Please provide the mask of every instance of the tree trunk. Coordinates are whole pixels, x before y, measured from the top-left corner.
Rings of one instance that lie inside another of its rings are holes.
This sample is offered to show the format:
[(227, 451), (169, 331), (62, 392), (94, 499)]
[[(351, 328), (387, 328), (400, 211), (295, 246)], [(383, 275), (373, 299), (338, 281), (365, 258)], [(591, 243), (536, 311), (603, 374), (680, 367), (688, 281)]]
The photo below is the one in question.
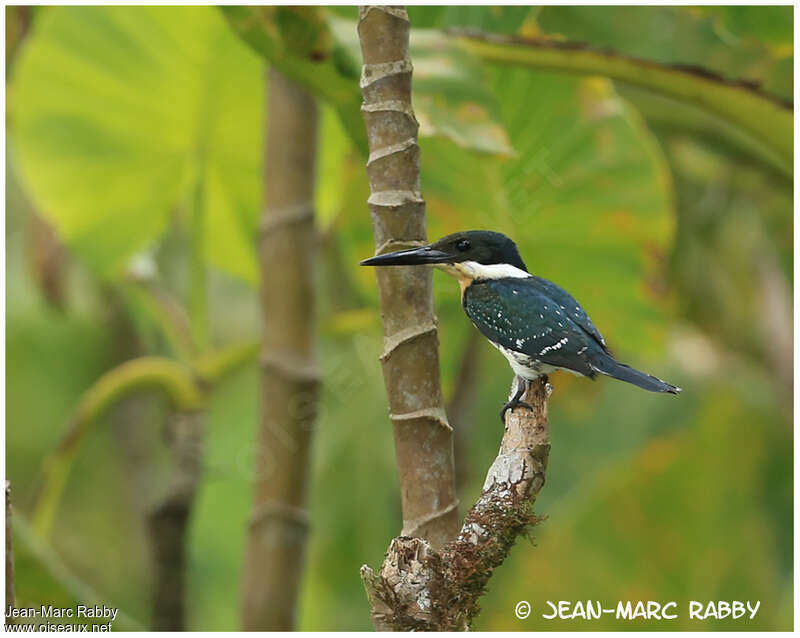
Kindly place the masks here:
[(265, 172), (266, 199), (260, 247), (264, 325), (262, 356), (261, 426), (256, 459), (255, 498), (246, 552), (242, 613), (244, 630), (293, 630), (296, 604), (309, 524), (306, 501), (311, 432), (315, 417), (319, 380), (314, 351), (314, 293), (312, 283), (312, 259), (316, 241), (313, 214), (313, 194), (317, 115), (314, 101), (305, 91), (274, 69), (270, 69)]
[[(435, 548), (440, 548), (456, 534), (458, 521), (453, 455), (453, 433), (444, 410), (439, 374), (438, 338), (432, 298), (432, 272), (429, 268), (395, 267), (376, 270), (384, 334), (384, 350), (381, 360), (393, 426), (402, 500), (403, 535), (426, 539)], [(377, 254), (426, 244), (425, 203), (420, 192), (419, 169), (418, 125), (411, 106), (411, 63), (408, 56), (409, 20), (404, 8), (368, 6), (360, 9), (358, 27), (364, 64), (361, 81), (364, 116), (370, 151), (367, 167), (371, 195), (368, 199)]]

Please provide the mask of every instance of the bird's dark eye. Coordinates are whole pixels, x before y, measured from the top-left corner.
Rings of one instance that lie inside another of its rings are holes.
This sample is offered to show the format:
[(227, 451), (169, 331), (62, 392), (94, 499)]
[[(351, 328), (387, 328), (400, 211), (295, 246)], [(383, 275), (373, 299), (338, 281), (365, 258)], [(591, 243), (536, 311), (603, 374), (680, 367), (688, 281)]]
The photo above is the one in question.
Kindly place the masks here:
[(471, 244), (469, 240), (464, 239), (459, 241), (456, 245), (457, 249), (462, 252), (464, 252), (470, 249), (471, 248)]

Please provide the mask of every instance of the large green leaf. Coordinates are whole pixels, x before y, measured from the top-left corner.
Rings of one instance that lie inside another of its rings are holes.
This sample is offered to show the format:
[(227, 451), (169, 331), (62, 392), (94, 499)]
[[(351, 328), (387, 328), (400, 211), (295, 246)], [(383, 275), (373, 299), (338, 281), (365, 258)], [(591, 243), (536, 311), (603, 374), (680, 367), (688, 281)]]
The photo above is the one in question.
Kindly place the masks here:
[[(441, 6), (421, 5), (408, 5), (407, 9), (412, 29), (443, 29), (455, 27), (460, 28), (474, 28), (495, 33), (511, 34), (517, 32), (525, 22), (537, 13), (538, 9), (529, 6), (473, 5), (458, 6), (454, 5)], [(329, 9), (337, 16), (354, 21), (358, 18), (357, 6), (334, 6)]]
[[(252, 244), (258, 211), (263, 92), (259, 60), (237, 40), (214, 9), (205, 7), (63, 7), (43, 12), (14, 72), (9, 99), (12, 137), (21, 176), (39, 211), (54, 224), (63, 238), (95, 271), (104, 276), (120, 275), (132, 255), (160, 237), (175, 210), (204, 219), (206, 258), (224, 270), (254, 283), (258, 271)], [(190, 210), (193, 202), (200, 202), (200, 210)]]
[(714, 26), (721, 39), (728, 40), (733, 39), (737, 45), (736, 38), (757, 40), (772, 49), (778, 56), (791, 55), (793, 51), (793, 10), (791, 5), (775, 6), (757, 5), (753, 6), (741, 5), (729, 6), (717, 5), (697, 7), (695, 10), (715, 18)]
[[(732, 17), (742, 14), (728, 13), (729, 7), (702, 9), (675, 6), (669, 7), (638, 6), (546, 6), (537, 15), (538, 28), (549, 35), (588, 43), (600, 49), (609, 48), (622, 54), (669, 64), (697, 65), (732, 78), (760, 81), (774, 61), (773, 52), (758, 40), (739, 40), (719, 28), (719, 21), (705, 15), (711, 12)], [(747, 10), (746, 20), (752, 24), (757, 16), (775, 15), (775, 11), (789, 8), (741, 7)], [(791, 20), (791, 9), (787, 14)]]
[(494, 33), (512, 34), (518, 31), (528, 17), (537, 11), (529, 6), (505, 6), (495, 5), (487, 6), (473, 5), (459, 6), (455, 5), (445, 6), (423, 6), (415, 5), (408, 7), (409, 17), (413, 28), (435, 28), (444, 29), (453, 27), (464, 28), (473, 28)]
[(326, 101), (337, 111), (341, 122), (355, 144), (364, 154), (368, 153), (366, 134), (360, 112), (361, 97), (358, 84), (359, 66), (332, 38), (325, 10), (317, 7), (233, 6), (223, 6), (220, 10), (234, 31), (257, 53), (288, 77), (302, 86), (316, 97)]
[[(336, 111), (342, 125), (357, 148), (366, 155), (366, 137), (360, 110), (361, 98), (359, 83), (361, 56), (355, 21), (340, 18), (316, 8), (312, 10), (268, 7), (224, 7), (222, 11), (232, 26), (253, 49)], [(411, 33), (410, 54), (414, 62), (414, 109), (420, 124), (420, 136), (445, 136), (463, 147), (494, 153), (509, 153), (510, 146), (504, 130), (499, 123), (497, 104), (482, 78), (479, 60), (438, 32), (415, 29)], [(292, 23), (317, 46), (308, 45), (299, 49), (294, 31), (285, 32), (289, 15)]]
[(537, 69), (550, 69), (562, 72), (604, 76), (643, 87), (703, 108), (747, 132), (778, 155), (786, 165), (791, 165), (793, 154), (793, 114), (791, 105), (764, 93), (748, 84), (733, 82), (700, 69), (661, 64), (647, 60), (619, 55), (615, 52), (587, 48), (581, 44), (534, 40), (516, 40), (488, 37), (462, 37), (462, 43), (471, 51), (488, 61)]
[(429, 227), (433, 236), (475, 226), (499, 230), (516, 239), (531, 271), (558, 283), (574, 293), (621, 356), (631, 351), (646, 353), (659, 350), (668, 304), (664, 295), (663, 264), (672, 240), (674, 224), (669, 172), (657, 144), (633, 109), (617, 96), (609, 82), (598, 79), (580, 80), (548, 73), (504, 69), (496, 72), (494, 84), (517, 155), (509, 160), (497, 160), (466, 153), (455, 154), (445, 143), (423, 144), (423, 188), (429, 202)]
[(320, 138), (325, 142), (318, 147), (317, 157), (315, 193), (315, 210), (317, 223), (323, 231), (327, 230), (345, 206), (350, 205), (344, 200), (349, 186), (353, 179), (359, 180), (366, 186), (363, 156), (356, 155), (357, 151), (346, 131), (330, 107), (324, 106), (320, 112)]
[(793, 10), (790, 5), (780, 6), (747, 6), (743, 5), (731, 6), (699, 6), (695, 10), (704, 15), (712, 16), (715, 31), (724, 42), (739, 49), (746, 49), (750, 54), (750, 60), (764, 59), (763, 50), (768, 51), (772, 60), (758, 77), (765, 89), (787, 99), (792, 99), (794, 74), (793, 65)]
[(506, 132), (501, 123), (502, 118), (496, 99), (488, 87), (483, 67), (478, 60), (437, 31), (416, 29), (411, 31), (410, 54), (414, 64), (413, 99), (415, 111), (420, 124), (420, 136), (439, 136), (449, 139), (462, 148), (509, 155), (512, 151)]

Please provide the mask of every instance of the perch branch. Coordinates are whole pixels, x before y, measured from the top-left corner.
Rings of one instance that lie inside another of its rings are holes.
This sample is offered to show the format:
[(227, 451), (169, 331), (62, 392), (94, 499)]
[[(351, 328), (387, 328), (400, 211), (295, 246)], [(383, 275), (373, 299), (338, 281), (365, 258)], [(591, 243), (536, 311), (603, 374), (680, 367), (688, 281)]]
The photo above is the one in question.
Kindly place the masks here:
[[(398, 267), (376, 270), (384, 334), (384, 354), (381, 359), (393, 427), (402, 498), (403, 534), (422, 538), (438, 549), (455, 536), (458, 524), (453, 461), (453, 435), (444, 410), (439, 373), (438, 339), (432, 301), (432, 273), (428, 268)], [(364, 64), (360, 83), (363, 97), (362, 109), (370, 151), (367, 169), (371, 194), (368, 201), (377, 253), (426, 243), (425, 204), (420, 193), (418, 127), (411, 105), (411, 63), (408, 56), (409, 22), (405, 8), (367, 6), (360, 9), (358, 28)]]
[(544, 483), (550, 447), (550, 432), (547, 417), (547, 403), (551, 387), (544, 376), (532, 383), (524, 398), (534, 409), (518, 408), (507, 413), (504, 434), (498, 455), (489, 470), (480, 497), (467, 514), (458, 536), (438, 552), (424, 539), (403, 536), (393, 539), (378, 573), (364, 564), (361, 573), (371, 607), (374, 629), (403, 631), (416, 630), (446, 631), (467, 630), (479, 610), (478, 602), (495, 568), (502, 564), (518, 537), (525, 534), (538, 521), (531, 508)]

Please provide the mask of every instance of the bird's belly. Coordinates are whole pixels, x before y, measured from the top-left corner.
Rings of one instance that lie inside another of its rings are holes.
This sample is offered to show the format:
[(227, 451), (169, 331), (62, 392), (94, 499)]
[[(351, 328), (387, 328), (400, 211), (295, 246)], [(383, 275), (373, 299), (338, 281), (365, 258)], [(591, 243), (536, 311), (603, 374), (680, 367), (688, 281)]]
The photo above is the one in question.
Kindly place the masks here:
[(558, 370), (563, 370), (577, 376), (581, 376), (579, 373), (562, 367), (550, 365), (523, 353), (517, 352), (503, 347), (493, 342), (491, 342), (506, 358), (515, 374), (520, 377), (531, 381), (543, 375), (549, 374)]

